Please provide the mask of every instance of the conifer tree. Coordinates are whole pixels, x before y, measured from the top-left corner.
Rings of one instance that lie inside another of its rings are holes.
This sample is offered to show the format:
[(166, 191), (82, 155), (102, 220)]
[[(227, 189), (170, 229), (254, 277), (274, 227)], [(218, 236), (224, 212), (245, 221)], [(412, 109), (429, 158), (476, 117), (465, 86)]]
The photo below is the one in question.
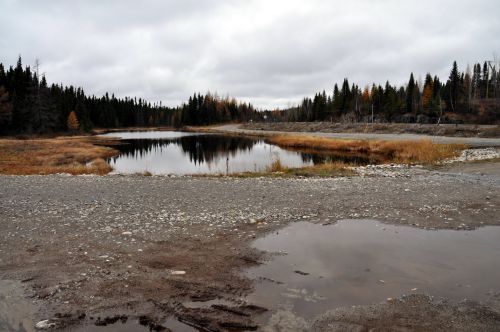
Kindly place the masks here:
[(432, 77), (429, 73), (426, 76), (422, 98), (422, 102), (424, 110), (425, 111), (429, 112), (430, 107), (433, 100), (434, 84)]
[(415, 81), (414, 78), (413, 73), (411, 73), (409, 82), (407, 88), (406, 95), (407, 93), (406, 102), (406, 109), (408, 113), (412, 113), (415, 111), (414, 106), (415, 102), (414, 98), (416, 87)]
[(483, 84), (484, 98), (487, 99), (489, 98), (489, 68), (487, 63), (485, 62), (484, 61), (482, 78)]
[(12, 107), (9, 101), (9, 94), (6, 90), (4, 86), (0, 86), (0, 133), (5, 133), (7, 132), (12, 120)]
[(449, 83), (449, 96), (448, 100), (449, 100), (450, 109), (454, 112), (455, 112), (458, 100), (460, 85), (460, 78), (458, 70), (457, 62), (455, 61), (454, 61), (451, 73), (450, 72)]
[(73, 111), (71, 111), (68, 117), (67, 122), (67, 126), (70, 131), (76, 131), (78, 130), (80, 125), (75, 112)]

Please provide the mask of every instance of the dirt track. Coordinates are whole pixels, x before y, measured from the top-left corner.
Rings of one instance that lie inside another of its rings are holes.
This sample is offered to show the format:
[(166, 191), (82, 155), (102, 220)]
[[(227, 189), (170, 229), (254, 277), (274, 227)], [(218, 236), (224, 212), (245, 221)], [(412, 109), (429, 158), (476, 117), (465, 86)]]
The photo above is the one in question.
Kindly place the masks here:
[[(280, 131), (281, 124), (274, 126), (267, 124), (255, 124), (251, 127), (260, 126), (265, 130), (249, 129), (243, 129), (241, 125), (236, 125), (232, 124), (222, 126), (212, 127), (213, 130), (225, 133), (256, 135), (264, 136), (269, 135), (283, 134), (294, 135), (304, 135), (321, 137), (345, 139), (378, 140), (414, 140), (429, 139), (436, 143), (447, 144), (466, 144), (472, 147), (495, 147), (500, 146), (500, 138), (463, 137), (442, 136), (425, 134), (402, 133), (398, 134), (390, 133), (371, 133), (333, 132), (327, 132), (291, 131), (287, 131), (285, 127)], [(266, 130), (271, 128), (274, 130)]]
[[(92, 324), (90, 317), (120, 314), (134, 316), (144, 315), (158, 323), (172, 314), (190, 324), (215, 329), (223, 329), (229, 326), (252, 327), (260, 309), (245, 302), (244, 297), (252, 288), (252, 282), (244, 278), (237, 272), (266, 258), (248, 246), (254, 238), (298, 219), (322, 223), (348, 218), (372, 218), (396, 224), (407, 224), (427, 228), (450, 228), (463, 229), (500, 224), (500, 177), (492, 175), (429, 172), (422, 169), (409, 169), (394, 178), (385, 177), (314, 179), (291, 179), (180, 178), (129, 176), (0, 176), (0, 228), (0, 279), (22, 280), (40, 309), (34, 320), (67, 314), (64, 323), (73, 323), (83, 312), (87, 315), (78, 324)], [(225, 299), (226, 307), (190, 308), (189, 302)]]

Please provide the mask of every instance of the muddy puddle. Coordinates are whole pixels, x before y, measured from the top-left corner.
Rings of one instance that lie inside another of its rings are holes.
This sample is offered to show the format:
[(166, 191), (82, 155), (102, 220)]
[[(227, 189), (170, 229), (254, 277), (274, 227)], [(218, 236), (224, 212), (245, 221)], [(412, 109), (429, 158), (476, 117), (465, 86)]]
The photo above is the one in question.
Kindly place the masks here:
[(25, 332), (30, 332), (35, 331), (34, 324), (34, 314), (36, 311), (36, 306), (34, 305), (25, 297), (24, 290), (22, 283), (18, 281), (8, 280), (0, 280), (0, 331)]
[(273, 320), (294, 319), (304, 322), (335, 307), (377, 303), (406, 294), (423, 293), (456, 301), (466, 299), (485, 300), (494, 293), (500, 291), (500, 227), (486, 227), (472, 231), (459, 231), (447, 230), (433, 231), (403, 226), (392, 226), (368, 220), (347, 220), (326, 226), (302, 222), (295, 223), (278, 232), (255, 241), (254, 246), (275, 254), (270, 262), (249, 270), (246, 274), (256, 282), (255, 292), (249, 297), (249, 301), (271, 309), (282, 317), (265, 317), (266, 324)]
[[(472, 231), (441, 230), (434, 231), (405, 226), (395, 226), (369, 220), (345, 220), (331, 225), (323, 225), (300, 222), (294, 223), (277, 232), (256, 240), (253, 245), (272, 254), (270, 261), (246, 271), (246, 275), (255, 281), (255, 291), (241, 301), (270, 309), (270, 311), (255, 318), (263, 331), (274, 331), (275, 325), (284, 330), (307, 330), (312, 319), (328, 310), (340, 307), (378, 303), (407, 294), (427, 294), (438, 298), (442, 297), (458, 302), (467, 299), (479, 301), (487, 300), (500, 291), (500, 227), (485, 227)], [(0, 331), (33, 331), (36, 321), (34, 305), (23, 295), (21, 282), (0, 281)], [(79, 325), (63, 330), (77, 332), (150, 331), (149, 327), (136, 318), (130, 317), (104, 326), (95, 326), (93, 321), (86, 319)], [(197, 330), (173, 318), (158, 323), (169, 330), (183, 332)], [(207, 308), (214, 304), (233, 306), (234, 302), (222, 300), (183, 303), (186, 308)]]
[[(0, 332), (34, 332), (39, 330), (35, 328), (36, 323), (40, 321), (40, 317), (37, 318), (36, 313), (40, 311), (38, 304), (32, 303), (25, 293), (23, 284), (21, 282), (12, 280), (0, 280)], [(97, 326), (93, 320), (82, 321), (80, 325), (57, 329), (57, 331), (72, 332), (145, 332), (154, 330), (148, 325), (150, 321), (142, 322), (136, 318), (127, 318), (123, 315), (124, 319), (118, 319), (114, 322), (105, 325)], [(187, 332), (192, 332), (197, 330), (173, 318), (173, 317), (161, 323), (161, 326), (167, 329), (162, 330), (164, 331)]]
[(67, 329), (62, 330), (68, 332), (145, 332), (158, 331), (189, 332), (197, 332), (198, 330), (191, 327), (180, 322), (173, 318), (170, 319), (161, 323), (161, 327), (154, 328), (150, 328), (147, 324), (141, 324), (138, 319), (128, 319), (122, 322), (120, 321), (113, 324), (109, 324), (105, 326), (85, 325)]

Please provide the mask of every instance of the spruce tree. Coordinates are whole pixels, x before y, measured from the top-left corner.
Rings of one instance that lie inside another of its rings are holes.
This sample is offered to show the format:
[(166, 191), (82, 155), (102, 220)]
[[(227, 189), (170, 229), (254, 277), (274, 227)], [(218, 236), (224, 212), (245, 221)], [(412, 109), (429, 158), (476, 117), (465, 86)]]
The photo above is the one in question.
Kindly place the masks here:
[(0, 86), (0, 134), (5, 134), (9, 131), (12, 119), (12, 106), (9, 101), (9, 94), (6, 90), (4, 86)]
[(488, 99), (489, 97), (489, 71), (488, 64), (485, 62), (484, 61), (482, 78), (483, 84), (483, 94), (484, 98)]
[(449, 104), (452, 112), (455, 112), (458, 100), (460, 85), (460, 75), (458, 69), (457, 63), (455, 60), (453, 64), (452, 71), (450, 72), (449, 81)]
[(415, 111), (414, 108), (414, 98), (416, 86), (413, 73), (411, 73), (408, 85), (406, 91), (406, 110), (408, 113), (412, 113)]

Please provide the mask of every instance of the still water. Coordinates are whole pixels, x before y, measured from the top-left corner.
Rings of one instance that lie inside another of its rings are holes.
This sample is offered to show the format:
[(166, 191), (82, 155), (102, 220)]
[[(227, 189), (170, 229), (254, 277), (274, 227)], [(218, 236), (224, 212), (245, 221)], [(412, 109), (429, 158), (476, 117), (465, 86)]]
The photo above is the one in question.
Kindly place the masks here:
[(277, 158), (286, 167), (302, 167), (324, 162), (339, 160), (361, 164), (366, 164), (371, 162), (370, 158), (363, 156), (337, 156), (286, 150), (274, 145), (268, 144), (263, 140), (254, 138), (167, 131), (152, 131), (150, 132), (125, 132), (111, 133), (103, 136), (121, 138), (124, 144), (116, 147), (120, 151), (120, 155), (109, 161), (115, 173), (129, 174), (149, 172), (156, 175), (175, 174), (179, 175), (192, 174), (220, 174), (265, 171)]
[(251, 269), (246, 274), (256, 282), (256, 288), (249, 301), (274, 310), (285, 310), (308, 320), (335, 307), (377, 303), (406, 294), (422, 293), (458, 301), (466, 298), (479, 301), (485, 300), (500, 289), (500, 227), (486, 227), (471, 231), (440, 230), (436, 231), (425, 230), (404, 226), (387, 225), (369, 220), (347, 220), (326, 226), (302, 222), (295, 223), (278, 232), (255, 241), (256, 248), (278, 254), (269, 262)]
[[(267, 326), (279, 312), (288, 312), (286, 319), (307, 321), (335, 307), (379, 303), (389, 298), (396, 298), (403, 294), (422, 293), (458, 301), (469, 299), (480, 301), (487, 300), (500, 290), (500, 226), (485, 227), (472, 231), (443, 230), (433, 231), (404, 226), (388, 225), (370, 220), (345, 220), (332, 225), (321, 225), (304, 222), (294, 223), (277, 232), (256, 240), (253, 245), (257, 248), (275, 254), (270, 261), (246, 271), (245, 275), (255, 281), (255, 291), (246, 298), (247, 302), (271, 309), (268, 313), (256, 318), (262, 326)], [(34, 314), (36, 310), (31, 301), (23, 295), (21, 282), (0, 281), (0, 331), (34, 332)], [(123, 323), (119, 322), (105, 327), (94, 326), (90, 323), (67, 330), (73, 332), (148, 331), (147, 327), (140, 325), (137, 320), (132, 318)], [(196, 330), (172, 318), (161, 323), (173, 331), (191, 332)]]

